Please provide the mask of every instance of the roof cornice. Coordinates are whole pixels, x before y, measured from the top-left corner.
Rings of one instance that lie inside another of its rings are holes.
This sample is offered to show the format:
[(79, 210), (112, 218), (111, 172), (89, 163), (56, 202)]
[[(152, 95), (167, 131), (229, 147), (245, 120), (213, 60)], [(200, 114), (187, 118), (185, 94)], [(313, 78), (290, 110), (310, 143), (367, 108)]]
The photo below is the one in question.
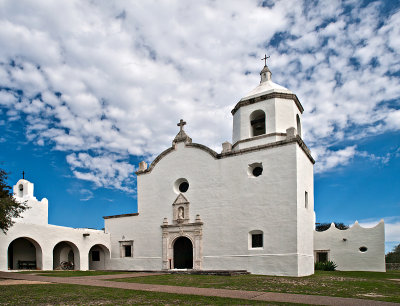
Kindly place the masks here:
[(289, 99), (294, 101), (297, 107), (302, 114), (304, 110), (299, 100), (295, 94), (285, 93), (276, 92), (272, 92), (272, 93), (265, 94), (260, 96), (239, 101), (231, 112), (233, 116), (234, 115), (240, 107), (245, 106), (263, 101), (270, 99), (276, 98), (285, 99)]

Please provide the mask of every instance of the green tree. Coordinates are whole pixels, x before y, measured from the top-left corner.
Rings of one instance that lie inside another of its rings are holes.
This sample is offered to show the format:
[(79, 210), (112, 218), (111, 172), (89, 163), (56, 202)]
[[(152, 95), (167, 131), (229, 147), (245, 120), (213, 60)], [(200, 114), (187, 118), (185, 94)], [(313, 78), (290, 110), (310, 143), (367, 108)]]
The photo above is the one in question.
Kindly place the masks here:
[[(317, 225), (316, 226), (316, 231), (324, 231), (330, 228), (331, 224), (332, 223), (322, 223)], [(334, 222), (336, 228), (340, 229), (341, 230), (345, 230), (349, 228), (349, 226), (344, 224), (345, 223), (339, 222)]]
[(385, 255), (386, 263), (400, 263), (400, 244), (398, 244), (398, 245), (394, 247), (392, 252), (390, 252)]
[(6, 171), (0, 168), (0, 229), (6, 234), (7, 230), (15, 223), (11, 220), (20, 216), (22, 212), (26, 210), (28, 207), (25, 202), (17, 202), (14, 197), (10, 186), (6, 183), (8, 177)]

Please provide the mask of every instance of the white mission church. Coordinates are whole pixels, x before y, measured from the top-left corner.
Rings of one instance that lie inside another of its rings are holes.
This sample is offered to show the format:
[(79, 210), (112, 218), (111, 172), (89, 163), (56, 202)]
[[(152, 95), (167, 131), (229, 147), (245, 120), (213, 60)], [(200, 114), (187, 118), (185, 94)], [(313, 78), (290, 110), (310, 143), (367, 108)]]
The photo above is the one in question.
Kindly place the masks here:
[(338, 230), (334, 226), (323, 232), (315, 232), (313, 166), (315, 162), (301, 135), (301, 119), (303, 108), (296, 95), (289, 90), (272, 82), (270, 69), (265, 65), (261, 72), (261, 82), (257, 87), (239, 101), (233, 109), (233, 128), (232, 143), (226, 142), (222, 144), (222, 152), (218, 153), (201, 144), (194, 143), (184, 130), (185, 123), (182, 119), (178, 125), (180, 129), (171, 146), (159, 155), (149, 166), (144, 162), (140, 163), (137, 175), (138, 213), (105, 217), (105, 230), (75, 229), (48, 224), (47, 209), (47, 198), (39, 201), (34, 197), (32, 182), (22, 179), (14, 187), (16, 200), (27, 201), (31, 207), (6, 234), (0, 233), (0, 270), (5, 271), (17, 269), (56, 269), (68, 262), (76, 269), (151, 270), (191, 269), (200, 270), (246, 270), (255, 274), (301, 276), (313, 274), (315, 261), (334, 260), (340, 270), (354, 270), (385, 271), (384, 244), (384, 225), (383, 220), (373, 228), (362, 228), (357, 223), (347, 230)]

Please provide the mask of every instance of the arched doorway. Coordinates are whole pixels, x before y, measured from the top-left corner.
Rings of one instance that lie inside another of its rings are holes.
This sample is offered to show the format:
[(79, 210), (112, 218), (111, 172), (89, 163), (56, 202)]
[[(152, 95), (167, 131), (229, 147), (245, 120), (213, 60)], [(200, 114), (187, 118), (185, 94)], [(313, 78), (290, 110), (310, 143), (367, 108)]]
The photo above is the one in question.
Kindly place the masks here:
[(174, 268), (177, 269), (192, 269), (193, 267), (193, 247), (192, 243), (190, 239), (186, 237), (180, 237), (175, 240), (173, 248), (174, 260)]
[(39, 244), (34, 240), (30, 238), (26, 237), (21, 237), (14, 240), (9, 244), (8, 251), (8, 269), (12, 270), (23, 269), (42, 269), (42, 250)]
[(110, 253), (108, 248), (103, 245), (99, 244), (95, 244), (97, 245), (92, 246), (89, 252), (89, 270), (105, 270), (107, 264), (110, 257)]
[(62, 264), (65, 266), (68, 266), (64, 264), (67, 263), (74, 270), (80, 270), (80, 258), (79, 251), (75, 244), (71, 242), (67, 241), (63, 241), (58, 243), (57, 243), (53, 249), (53, 270), (57, 270), (61, 269)]

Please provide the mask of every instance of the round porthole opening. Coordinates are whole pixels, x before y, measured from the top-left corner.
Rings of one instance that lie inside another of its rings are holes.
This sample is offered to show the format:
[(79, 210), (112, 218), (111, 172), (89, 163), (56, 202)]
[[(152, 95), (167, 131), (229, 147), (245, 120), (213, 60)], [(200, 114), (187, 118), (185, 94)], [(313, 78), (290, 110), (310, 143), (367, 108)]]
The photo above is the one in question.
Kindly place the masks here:
[(258, 162), (255, 163), (249, 164), (248, 171), (249, 178), (250, 177), (257, 177), (263, 174), (263, 168), (262, 163)]
[(255, 167), (252, 172), (252, 174), (256, 177), (260, 176), (262, 174), (263, 170), (263, 168), (261, 167)]
[(181, 193), (185, 193), (188, 189), (189, 187), (189, 183), (184, 181), (184, 183), (183, 181), (180, 185), (179, 183), (179, 190)]
[(368, 248), (364, 246), (363, 246), (359, 248), (360, 252), (364, 253), (365, 252), (369, 249)]
[(184, 178), (179, 178), (181, 179), (176, 180), (173, 187), (174, 191), (176, 194), (183, 193), (187, 192), (189, 188), (189, 184), (188, 180)]

